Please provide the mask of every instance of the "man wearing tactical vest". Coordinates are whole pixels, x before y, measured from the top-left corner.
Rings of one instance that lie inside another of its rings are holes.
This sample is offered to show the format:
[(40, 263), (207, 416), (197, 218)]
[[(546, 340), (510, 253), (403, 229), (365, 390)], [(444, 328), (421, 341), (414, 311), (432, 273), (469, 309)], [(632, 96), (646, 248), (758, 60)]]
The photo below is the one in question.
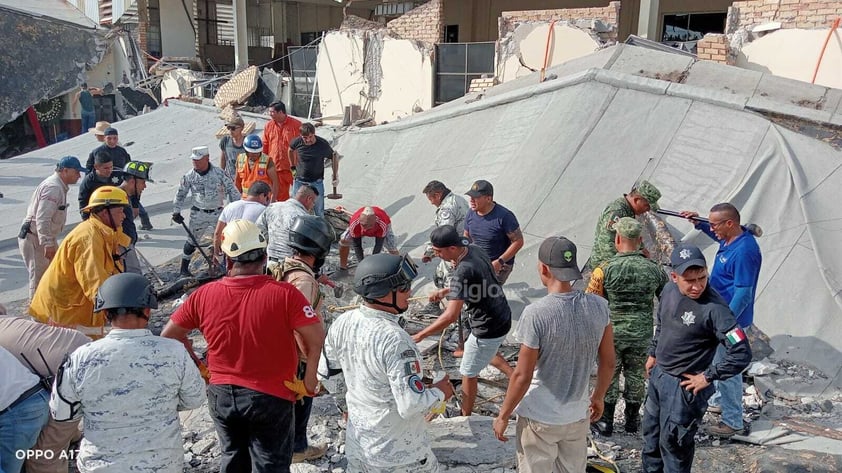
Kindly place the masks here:
[(268, 184), (272, 188), (273, 202), (279, 195), (279, 186), (278, 175), (275, 169), (275, 165), (268, 155), (263, 152), (263, 145), (262, 141), (258, 135), (253, 134), (246, 137), (243, 143), (243, 148), (247, 151), (237, 156), (235, 185), (242, 193), (244, 199), (247, 195), (249, 186), (253, 183), (258, 181), (262, 181)]
[[(318, 316), (321, 312), (322, 295), (319, 284), (316, 278), (336, 236), (333, 229), (324, 218), (311, 215), (304, 215), (294, 218), (289, 232), (289, 245), (293, 250), (293, 256), (284, 258), (282, 265), (271, 266), (270, 271), (276, 280), (290, 283), (298, 289), (308, 300)], [(293, 462), (295, 463), (322, 457), (328, 449), (326, 445), (308, 445), (307, 428), (312, 406), (312, 397), (301, 391), (303, 397), (294, 404), (294, 420)], [(298, 379), (302, 379), (306, 370), (306, 353), (298, 336), (296, 336), (299, 353)], [(291, 388), (299, 381), (287, 385)], [(320, 323), (325, 324), (320, 316)]]

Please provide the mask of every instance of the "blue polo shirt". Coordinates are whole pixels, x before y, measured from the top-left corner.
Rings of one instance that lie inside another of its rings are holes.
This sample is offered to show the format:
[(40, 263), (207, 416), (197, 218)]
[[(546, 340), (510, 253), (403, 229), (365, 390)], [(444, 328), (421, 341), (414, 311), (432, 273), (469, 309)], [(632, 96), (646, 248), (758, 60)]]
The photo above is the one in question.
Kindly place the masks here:
[[(743, 233), (730, 243), (726, 245), (724, 240), (718, 240), (719, 248), (715, 257), (709, 280), (709, 284), (729, 303), (733, 312), (735, 306), (732, 302), (737, 291), (742, 287), (750, 292), (750, 300), (740, 314), (734, 313), (739, 325), (744, 328), (750, 326), (753, 322), (755, 296), (762, 259), (759, 247), (754, 236), (743, 228)], [(696, 226), (716, 241), (715, 236), (708, 224), (702, 223)]]
[[(495, 202), (492, 210), (488, 214), (481, 216), (474, 210), (469, 210), (465, 220), (465, 230), (469, 233), (472, 243), (484, 250), (491, 261), (498, 259), (508, 248), (512, 244), (507, 234), (519, 229), (519, 224), (515, 216), (510, 210)], [(513, 264), (513, 258), (505, 263)]]

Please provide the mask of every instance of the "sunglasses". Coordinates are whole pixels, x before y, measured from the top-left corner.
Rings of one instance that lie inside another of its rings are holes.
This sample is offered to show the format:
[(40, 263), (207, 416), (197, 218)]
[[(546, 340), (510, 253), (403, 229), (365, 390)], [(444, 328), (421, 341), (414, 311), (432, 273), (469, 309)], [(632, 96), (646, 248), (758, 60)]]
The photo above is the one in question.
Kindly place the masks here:
[(229, 125), (225, 127), (229, 130), (234, 130), (242, 127), (238, 126), (231, 126)]

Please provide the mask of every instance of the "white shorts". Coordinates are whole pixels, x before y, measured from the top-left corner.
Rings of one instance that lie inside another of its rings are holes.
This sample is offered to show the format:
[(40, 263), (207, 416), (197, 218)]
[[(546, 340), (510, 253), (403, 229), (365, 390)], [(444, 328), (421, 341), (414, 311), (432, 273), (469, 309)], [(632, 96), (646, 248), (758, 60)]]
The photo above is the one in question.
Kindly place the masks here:
[(499, 338), (487, 339), (478, 339), (471, 333), (466, 340), (464, 346), (464, 353), (460, 365), (459, 371), (462, 376), (471, 377), (477, 377), (482, 369), (486, 367), (497, 353), (500, 347), (506, 339), (505, 335)]

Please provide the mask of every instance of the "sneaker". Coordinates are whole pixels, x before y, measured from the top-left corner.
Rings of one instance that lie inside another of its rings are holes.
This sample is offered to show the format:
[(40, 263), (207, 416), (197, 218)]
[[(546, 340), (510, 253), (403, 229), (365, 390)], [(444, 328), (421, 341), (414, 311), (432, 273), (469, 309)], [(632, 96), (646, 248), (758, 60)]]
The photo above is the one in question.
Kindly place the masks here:
[(739, 431), (733, 428), (722, 422), (717, 423), (719, 424), (707, 426), (705, 430), (709, 435), (725, 438), (729, 438), (738, 433)]
[(310, 445), (304, 450), (300, 452), (294, 452), (292, 458), (292, 463), (300, 463), (304, 461), (316, 459), (320, 458), (324, 456), (327, 449), (327, 445), (322, 445), (316, 446)]
[(140, 226), (140, 230), (149, 231), (154, 229), (154, 228), (151, 223), (145, 223)]
[(722, 409), (721, 406), (716, 405), (714, 406), (708, 406), (707, 412), (714, 414), (718, 414), (718, 415), (722, 413)]

